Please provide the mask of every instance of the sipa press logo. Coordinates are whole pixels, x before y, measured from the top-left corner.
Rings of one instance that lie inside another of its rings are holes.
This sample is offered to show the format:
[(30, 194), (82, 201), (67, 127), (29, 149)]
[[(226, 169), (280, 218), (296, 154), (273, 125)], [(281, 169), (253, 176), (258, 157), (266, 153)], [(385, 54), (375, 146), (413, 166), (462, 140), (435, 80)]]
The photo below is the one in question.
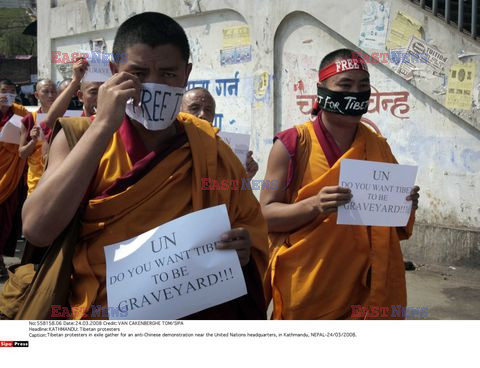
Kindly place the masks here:
[(0, 341), (0, 348), (7, 348), (24, 347), (29, 347), (29, 341)]

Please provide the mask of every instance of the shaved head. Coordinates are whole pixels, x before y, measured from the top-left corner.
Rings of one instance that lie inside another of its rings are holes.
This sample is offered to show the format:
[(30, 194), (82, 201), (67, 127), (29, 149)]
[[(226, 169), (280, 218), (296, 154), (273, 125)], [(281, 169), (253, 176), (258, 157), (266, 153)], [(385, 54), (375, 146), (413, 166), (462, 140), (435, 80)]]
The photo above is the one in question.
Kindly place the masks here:
[(79, 90), (84, 91), (85, 91), (91, 88), (91, 87), (95, 87), (98, 91), (98, 89), (101, 85), (104, 82), (95, 82), (91, 81), (93, 82), (81, 82)]
[(83, 109), (86, 116), (90, 116), (95, 114), (96, 110), (97, 104), (98, 91), (103, 82), (82, 82), (79, 91), (77, 91), (77, 95), (79, 99), (83, 104)]
[(185, 93), (182, 99), (181, 111), (189, 113), (195, 116), (208, 121), (208, 122), (213, 123), (216, 107), (215, 101), (213, 97), (207, 89), (201, 88), (193, 88)]
[(58, 92), (61, 93), (66, 89), (71, 82), (73, 80), (70, 78), (66, 78), (68, 79), (64, 79), (59, 85), (58, 88)]
[(36, 87), (36, 92), (37, 92), (45, 86), (52, 86), (56, 88), (55, 84), (52, 80), (48, 79), (41, 79), (41, 80), (37, 82)]
[(35, 96), (40, 103), (43, 112), (46, 113), (56, 98), (57, 96), (57, 89), (55, 84), (49, 79), (42, 79), (37, 83), (36, 87)]

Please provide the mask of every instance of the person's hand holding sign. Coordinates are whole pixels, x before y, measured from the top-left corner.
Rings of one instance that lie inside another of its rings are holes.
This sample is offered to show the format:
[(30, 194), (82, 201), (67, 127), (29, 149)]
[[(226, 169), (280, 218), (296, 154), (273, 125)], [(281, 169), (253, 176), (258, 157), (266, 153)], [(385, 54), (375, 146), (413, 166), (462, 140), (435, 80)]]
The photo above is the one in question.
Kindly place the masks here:
[(36, 142), (40, 136), (40, 128), (38, 126), (34, 126), (31, 130), (30, 132), (30, 136), (32, 141)]
[(352, 198), (351, 189), (339, 186), (326, 186), (321, 189), (319, 193), (311, 198), (314, 208), (321, 214), (326, 214), (331, 213), (337, 211), (338, 207), (349, 203)]
[(223, 234), (221, 238), (221, 242), (217, 242), (217, 248), (222, 250), (225, 249), (231, 249), (236, 250), (241, 266), (243, 267), (247, 265), (249, 261), (250, 257), (251, 241), (250, 236), (247, 230), (243, 228), (235, 228)]
[(420, 190), (419, 186), (414, 186), (411, 191), (409, 196), (405, 199), (408, 201), (412, 201), (412, 210), (414, 210), (418, 209), (419, 193), (418, 193)]

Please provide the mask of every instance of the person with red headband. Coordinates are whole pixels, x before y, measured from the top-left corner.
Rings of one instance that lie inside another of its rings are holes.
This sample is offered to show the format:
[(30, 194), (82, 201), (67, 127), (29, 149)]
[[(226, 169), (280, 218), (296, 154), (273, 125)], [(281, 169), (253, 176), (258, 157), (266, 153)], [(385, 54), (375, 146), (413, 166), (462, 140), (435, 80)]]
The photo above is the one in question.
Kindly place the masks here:
[[(273, 298), (273, 319), (315, 319), (392, 318), (392, 307), (406, 307), (406, 286), (404, 265), (399, 241), (411, 236), (419, 195), (419, 188), (415, 187), (407, 198), (412, 201), (412, 212), (407, 226), (403, 228), (341, 225), (336, 224), (336, 208), (349, 202), (353, 196), (349, 189), (338, 186), (341, 158), (397, 163), (385, 138), (377, 134), (360, 122), (361, 116), (367, 112), (370, 95), (370, 84), (368, 68), (364, 60), (351, 49), (339, 49), (325, 56), (320, 65), (317, 99), (312, 112), (316, 119), (276, 134), (268, 162), (265, 180), (273, 180), (286, 185), (279, 185), (277, 189), (267, 188), (262, 190), (260, 198), (263, 214), (269, 226), (270, 252), (269, 270), (265, 279), (265, 289), (268, 301)], [(359, 314), (358, 310), (368, 311)]]

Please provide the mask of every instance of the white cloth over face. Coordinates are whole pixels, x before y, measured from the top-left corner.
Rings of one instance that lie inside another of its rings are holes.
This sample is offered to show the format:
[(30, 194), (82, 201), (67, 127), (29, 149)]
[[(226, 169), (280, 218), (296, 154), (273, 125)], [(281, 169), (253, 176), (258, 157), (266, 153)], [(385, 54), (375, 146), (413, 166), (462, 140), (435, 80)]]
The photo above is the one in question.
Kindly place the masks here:
[(1, 102), (0, 105), (7, 106), (12, 106), (15, 100), (16, 96), (16, 94), (8, 93), (0, 93), (0, 98), (2, 97), (6, 98), (6, 100), (5, 102)]
[(146, 129), (154, 131), (166, 129), (175, 121), (180, 109), (181, 101), (186, 88), (172, 87), (164, 84), (148, 83), (144, 83), (141, 95), (141, 101), (139, 106), (135, 106), (132, 98), (127, 102), (126, 109), (126, 114), (132, 119), (142, 124)]

